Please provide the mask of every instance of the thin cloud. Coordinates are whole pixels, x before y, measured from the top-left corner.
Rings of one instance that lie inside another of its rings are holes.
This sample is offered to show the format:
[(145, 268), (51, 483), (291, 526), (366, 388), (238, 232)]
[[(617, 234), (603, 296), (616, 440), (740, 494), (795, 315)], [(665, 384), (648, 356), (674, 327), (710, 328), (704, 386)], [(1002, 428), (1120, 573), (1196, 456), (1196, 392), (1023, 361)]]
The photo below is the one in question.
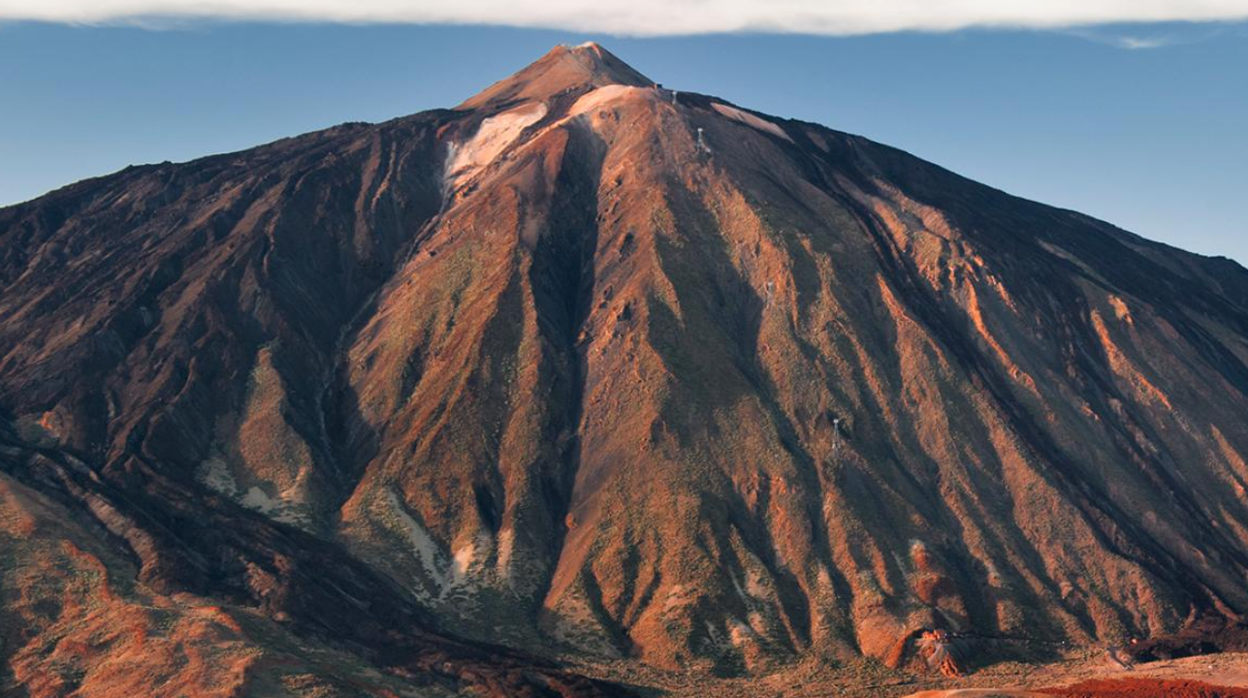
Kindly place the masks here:
[(1147, 50), (1161, 48), (1179, 43), (1186, 43), (1177, 40), (1171, 36), (1141, 36), (1122, 34), (1103, 33), (1095, 30), (1071, 30), (1069, 34), (1095, 43), (1128, 50)]
[(1119, 47), (1131, 50), (1136, 50), (1155, 49), (1170, 45), (1172, 41), (1161, 38), (1143, 38), (1126, 36), (1117, 37), (1114, 43)]
[[(621, 35), (650, 36), (756, 31), (835, 35), (847, 35), (902, 31), (944, 31), (980, 27), (1060, 29), (1118, 23), (1231, 21), (1248, 19), (1248, 0), (874, 0), (658, 0), (548, 0), (522, 2), (518, 0), (3, 0), (0, 4), (0, 21), (26, 20), (71, 23), (124, 23), (140, 25), (187, 19), (260, 20), (362, 23), (481, 24), (550, 28)], [(1155, 48), (1164, 44), (1155, 39), (1123, 36), (1117, 45), (1132, 49)]]
[(1144, 33), (1128, 31), (1128, 27), (1110, 26), (1087, 27), (1070, 29), (1066, 33), (1092, 42), (1127, 50), (1147, 50), (1198, 43), (1218, 36), (1227, 32), (1227, 26), (1220, 24), (1187, 24), (1183, 25), (1168, 25), (1163, 33)]

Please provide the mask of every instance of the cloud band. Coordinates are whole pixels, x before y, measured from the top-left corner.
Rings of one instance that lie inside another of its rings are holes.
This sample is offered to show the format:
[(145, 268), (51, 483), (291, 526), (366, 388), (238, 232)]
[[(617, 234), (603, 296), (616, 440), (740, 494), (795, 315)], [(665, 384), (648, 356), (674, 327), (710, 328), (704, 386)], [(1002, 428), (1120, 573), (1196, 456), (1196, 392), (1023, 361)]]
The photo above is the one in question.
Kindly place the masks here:
[(565, 29), (608, 34), (650, 36), (752, 31), (848, 35), (910, 30), (943, 31), (974, 27), (1057, 28), (1128, 22), (1248, 20), (1248, 0), (875, 0), (869, 3), (858, 0), (548, 0), (527, 3), (514, 0), (3, 0), (0, 4), (0, 20), (29, 20), (74, 23), (140, 22), (154, 18), (299, 21), (354, 23), (484, 24)]

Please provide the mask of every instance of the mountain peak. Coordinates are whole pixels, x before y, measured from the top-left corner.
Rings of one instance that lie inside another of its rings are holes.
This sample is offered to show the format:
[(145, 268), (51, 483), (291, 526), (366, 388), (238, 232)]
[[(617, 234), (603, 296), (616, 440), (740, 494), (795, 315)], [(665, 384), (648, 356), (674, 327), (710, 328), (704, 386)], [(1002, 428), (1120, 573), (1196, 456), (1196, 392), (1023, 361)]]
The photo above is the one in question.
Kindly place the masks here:
[(462, 108), (478, 108), (489, 104), (529, 100), (547, 100), (561, 94), (583, 93), (595, 88), (608, 85), (650, 86), (655, 83), (595, 42), (588, 42), (575, 46), (557, 45), (536, 61), (513, 75), (494, 84), (462, 104)]
[[(792, 695), (878, 695), (880, 681), (949, 686), (937, 676), (1011, 660), (1047, 663), (1063, 645), (1101, 666), (1105, 646), (1135, 636), (1110, 661), (1248, 644), (1248, 270), (1158, 245), (1085, 216), (1018, 199), (869, 140), (736, 107), (706, 96), (663, 91), (598, 45), (562, 46), (453, 111), (438, 110), (367, 126), (335, 128), (243, 152), (101, 176), (0, 212), (0, 618), (0, 671), (3, 693), (48, 696), (70, 681), (81, 698), (156, 694), (173, 679), (190, 695), (246, 691), (250, 682), (390, 696), (407, 689), (449, 695), (615, 698), (679, 683), (691, 694), (750, 684), (793, 685)], [(609, 687), (559, 669), (562, 659), (626, 683)], [(179, 652), (211, 659), (184, 667)], [(103, 633), (122, 618), (126, 636)]]

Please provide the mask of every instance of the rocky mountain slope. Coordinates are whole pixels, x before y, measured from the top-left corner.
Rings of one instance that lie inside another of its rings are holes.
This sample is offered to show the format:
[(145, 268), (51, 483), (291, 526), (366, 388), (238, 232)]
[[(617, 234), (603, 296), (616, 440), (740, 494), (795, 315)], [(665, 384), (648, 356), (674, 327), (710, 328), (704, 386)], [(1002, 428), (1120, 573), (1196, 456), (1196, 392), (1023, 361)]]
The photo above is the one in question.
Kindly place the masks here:
[(1085, 216), (1018, 199), (861, 137), (755, 113), (708, 96), (662, 89), (597, 45), (560, 48), (459, 106), (374, 125), (350, 124), (229, 155), (126, 169), (0, 211), (0, 606), (0, 684), (31, 696), (165, 694), (189, 680), (227, 695), (402, 695), (405, 690), (591, 695), (620, 691), (564, 672), (536, 656), (626, 657), (659, 669), (758, 674), (798, 660), (907, 662), (922, 631), (941, 627), (972, 643), (983, 656), (1162, 634), (1211, 619), (1238, 620), (1248, 600), (1248, 271), (1151, 242)]

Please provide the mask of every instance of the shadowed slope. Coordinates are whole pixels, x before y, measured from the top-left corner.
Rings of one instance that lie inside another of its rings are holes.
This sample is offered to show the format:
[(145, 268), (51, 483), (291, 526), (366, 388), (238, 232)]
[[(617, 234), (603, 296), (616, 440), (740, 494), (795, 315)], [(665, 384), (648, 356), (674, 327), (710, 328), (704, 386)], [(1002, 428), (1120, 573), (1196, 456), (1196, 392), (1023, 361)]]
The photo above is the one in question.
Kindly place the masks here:
[[(1248, 606), (1248, 426), (1248, 273), (1235, 264), (1167, 249), (1078, 214), (1014, 198), (862, 138), (747, 111), (710, 97), (664, 91), (596, 45), (559, 49), (453, 110), (336, 129), (202, 162), (131, 169), (0, 212), (0, 394), (23, 444), (88, 462), (98, 482), (157, 518), (211, 511), (215, 527), (284, 542), (231, 549), (236, 571), (179, 574), (164, 543), (132, 547), (138, 577), (316, 624), (341, 612), (333, 598), (277, 605), (239, 570), (273, 557), (338, 567), (361, 585), (346, 596), (376, 607), (377, 626), (350, 637), (383, 667), (405, 642), (436, 642), (436, 629), (512, 646), (635, 658), (666, 668), (761, 672), (797, 658), (908, 660), (923, 629), (953, 629), (981, 662), (1011, 651), (1001, 639), (1028, 640), (1034, 657), (1057, 641), (1098, 642), (1171, 631), (1205, 614), (1237, 618)], [(289, 599), (299, 576), (276, 574), (272, 593)], [(605, 690), (543, 669), (573, 692)], [(432, 631), (403, 640), (406, 618)]]

